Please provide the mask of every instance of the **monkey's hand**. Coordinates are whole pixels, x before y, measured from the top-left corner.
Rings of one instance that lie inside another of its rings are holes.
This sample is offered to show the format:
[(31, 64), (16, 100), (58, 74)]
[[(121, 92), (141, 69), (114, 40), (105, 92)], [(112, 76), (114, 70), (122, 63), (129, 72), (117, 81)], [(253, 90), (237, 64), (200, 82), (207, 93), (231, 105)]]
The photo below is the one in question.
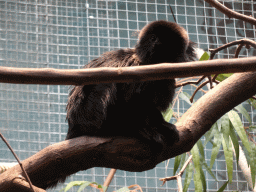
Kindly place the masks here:
[(164, 137), (163, 140), (169, 144), (167, 145), (172, 145), (177, 142), (179, 141), (179, 134), (177, 128), (176, 130), (176, 126), (170, 123), (164, 121), (160, 127), (158, 128), (158, 132)]
[(177, 142), (179, 141), (179, 135), (178, 130), (177, 130), (175, 125), (172, 124), (165, 121), (161, 113), (158, 109), (152, 109), (152, 108), (147, 110), (151, 111), (146, 115), (145, 121), (148, 128), (144, 129), (145, 135), (148, 139), (152, 139), (156, 141), (158, 143), (170, 145), (172, 145)]

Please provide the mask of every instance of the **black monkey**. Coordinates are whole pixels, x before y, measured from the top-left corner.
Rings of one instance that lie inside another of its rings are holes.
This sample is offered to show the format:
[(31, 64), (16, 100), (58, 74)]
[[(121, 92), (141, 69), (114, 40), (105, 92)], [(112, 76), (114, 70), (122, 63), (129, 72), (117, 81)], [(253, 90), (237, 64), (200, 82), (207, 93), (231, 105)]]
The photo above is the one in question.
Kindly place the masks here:
[[(141, 140), (150, 146), (155, 145), (162, 146), (165, 144), (171, 145), (179, 140), (178, 133), (174, 125), (165, 121), (161, 113), (167, 109), (172, 101), (175, 91), (175, 79), (168, 79), (166, 80), (151, 81), (128, 83), (105, 83), (93, 85), (76, 86), (70, 91), (67, 107), (67, 117), (69, 128), (66, 139), (70, 139), (84, 135), (105, 137), (108, 136), (118, 136), (136, 138)], [(194, 43), (189, 40), (187, 32), (176, 23), (164, 21), (155, 21), (145, 26), (141, 31), (139, 35), (139, 40), (134, 49), (123, 49), (112, 51), (105, 53), (98, 58), (91, 61), (85, 68), (108, 67), (124, 67), (154, 64), (167, 62), (174, 63), (191, 61), (196, 59)], [(46, 187), (53, 187), (59, 182), (64, 182), (67, 176), (63, 173), (58, 174), (59, 178), (50, 181)]]
[[(165, 121), (161, 113), (167, 109), (172, 101), (175, 91), (175, 79), (129, 83), (107, 83), (94, 85), (76, 86), (71, 90), (68, 101), (67, 108), (67, 117), (69, 128), (66, 139), (70, 139), (84, 135), (97, 136), (122, 136), (148, 140), (157, 144), (162, 144), (167, 141), (170, 145), (178, 140), (178, 134), (175, 126)], [(91, 61), (85, 68), (108, 67), (122, 67), (154, 64), (168, 62), (183, 62), (195, 60), (195, 54), (194, 43), (189, 40), (188, 35), (184, 28), (175, 23), (166, 21), (155, 21), (145, 26), (139, 34), (139, 40), (134, 49), (123, 49), (112, 51), (105, 53), (98, 58)]]

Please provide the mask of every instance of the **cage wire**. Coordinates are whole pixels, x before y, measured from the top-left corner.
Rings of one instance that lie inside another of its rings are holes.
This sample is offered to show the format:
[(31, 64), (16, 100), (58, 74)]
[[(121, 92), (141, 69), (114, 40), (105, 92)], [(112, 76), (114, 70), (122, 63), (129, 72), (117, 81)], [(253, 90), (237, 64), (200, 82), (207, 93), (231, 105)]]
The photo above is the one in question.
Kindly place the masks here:
[[(121, 48), (134, 47), (137, 41), (138, 31), (149, 22), (157, 20), (163, 20), (174, 21), (169, 6), (173, 9), (177, 22), (187, 30), (191, 40), (197, 43), (198, 47), (205, 50), (217, 47), (231, 41), (246, 38), (255, 39), (255, 27), (248, 23), (234, 19), (229, 18), (208, 4), (201, 0), (118, 0), (0, 0), (0, 65), (11, 67), (43, 68), (47, 67), (61, 69), (74, 69), (81, 68), (91, 60), (108, 51)], [(1, 84), (0, 89), (0, 131), (7, 139), (21, 160), (25, 159), (51, 144), (59, 142), (64, 140), (68, 127), (65, 118), (66, 114), (65, 109), (70, 86)], [(154, 169), (148, 171), (135, 173), (117, 170), (114, 178), (108, 190), (113, 191), (126, 186), (137, 184), (141, 186), (145, 192), (171, 191), (177, 191), (176, 181), (169, 181), (163, 187), (158, 179), (164, 177), (173, 175), (174, 158), (169, 161), (168, 169), (166, 168), (167, 162), (162, 162)], [(212, 170), (216, 174), (217, 182), (205, 171), (208, 192), (217, 191), (228, 178), (224, 155), (220, 152)], [(70, 177), (65, 183), (76, 180), (96, 181), (99, 185), (103, 183), (110, 169), (104, 168), (93, 168), (78, 173)], [(252, 0), (245, 1), (224, 1), (225, 6), (241, 13), (255, 17), (256, 2)], [(241, 171), (234, 160), (233, 183), (228, 185), (225, 191), (251, 191)], [(0, 140), (0, 162), (16, 162), (13, 156), (4, 143)], [(181, 100), (173, 107), (181, 115), (190, 107), (185, 101)], [(219, 53), (216, 58), (233, 58), (235, 48), (230, 48)], [(254, 55), (255, 50), (242, 49), (240, 57), (246, 57)], [(212, 146), (205, 147), (206, 161), (210, 162)], [(254, 123), (255, 112), (248, 104), (244, 103), (244, 107), (248, 110)], [(182, 90), (192, 95), (195, 88), (191, 86), (186, 86)], [(47, 191), (59, 191), (64, 185), (58, 185), (57, 189), (52, 189)], [(188, 191), (194, 191), (194, 186), (192, 182)], [(195, 100), (201, 97), (202, 93), (198, 91)], [(83, 191), (97, 191), (89, 187)], [(248, 123), (243, 117), (243, 123)], [(71, 191), (76, 191), (74, 187)]]

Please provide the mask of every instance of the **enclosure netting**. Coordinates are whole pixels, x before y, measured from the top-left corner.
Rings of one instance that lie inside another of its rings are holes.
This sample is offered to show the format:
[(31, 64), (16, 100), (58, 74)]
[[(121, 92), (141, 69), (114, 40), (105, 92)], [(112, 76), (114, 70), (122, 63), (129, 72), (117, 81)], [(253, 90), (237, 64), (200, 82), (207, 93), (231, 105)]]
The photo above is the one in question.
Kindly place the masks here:
[[(135, 46), (137, 39), (137, 32), (150, 21), (161, 20), (174, 21), (169, 5), (173, 9), (177, 22), (187, 30), (191, 40), (197, 43), (198, 47), (205, 50), (217, 47), (231, 41), (243, 38), (255, 39), (255, 28), (250, 24), (238, 20), (230, 19), (201, 0), (132, 0), (128, 1), (108, 0), (23, 0), (16, 1), (6, 0), (0, 2), (0, 66), (15, 67), (73, 69), (81, 68), (91, 60), (103, 53), (110, 50)], [(7, 139), (22, 161), (51, 144), (59, 142), (64, 140), (68, 128), (65, 109), (70, 86), (27, 85), (9, 84), (0, 84), (0, 131)], [(165, 191), (177, 191), (176, 181), (169, 181), (163, 187), (158, 179), (164, 177), (173, 175), (173, 158), (166, 167), (168, 161), (160, 163), (155, 169), (139, 173), (135, 173), (118, 170), (108, 191), (113, 191), (125, 186), (139, 184), (146, 192)], [(206, 171), (207, 191), (217, 191), (228, 178), (224, 155), (220, 152), (212, 170), (216, 175), (217, 183)], [(79, 180), (94, 181), (102, 185), (110, 169), (102, 168), (93, 168), (73, 175), (66, 182), (73, 180)], [(255, 17), (255, 11), (256, 3), (252, 0), (247, 1), (225, 1), (226, 6), (241, 13)], [(233, 183), (227, 186), (226, 191), (249, 191), (249, 187), (240, 170), (236, 165), (234, 160), (234, 168)], [(0, 140), (0, 162), (15, 162), (14, 157), (4, 143)], [(180, 99), (179, 103), (174, 106), (174, 111), (179, 111), (180, 116), (191, 106)], [(216, 58), (233, 58), (235, 47), (219, 53)], [(207, 144), (205, 151), (207, 164), (210, 159), (212, 146)], [(249, 112), (254, 123), (255, 112), (246, 102), (244, 106)], [(187, 86), (182, 90), (190, 94), (196, 89), (191, 86)], [(252, 50), (243, 50), (241, 56), (253, 56)], [(194, 186), (192, 182), (188, 191), (194, 191)], [(64, 186), (60, 185), (54, 190), (47, 191), (58, 191)], [(196, 99), (202, 96), (200, 92), (196, 95)], [(95, 191), (91, 187), (84, 191)], [(243, 119), (244, 124), (248, 123)]]

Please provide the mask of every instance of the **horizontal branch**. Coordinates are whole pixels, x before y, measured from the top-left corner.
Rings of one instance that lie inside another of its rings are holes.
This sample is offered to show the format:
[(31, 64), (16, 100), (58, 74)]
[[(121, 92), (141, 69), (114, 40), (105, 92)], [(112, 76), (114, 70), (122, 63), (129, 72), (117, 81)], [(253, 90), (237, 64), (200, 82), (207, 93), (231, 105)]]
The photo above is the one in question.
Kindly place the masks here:
[(183, 63), (168, 63), (133, 67), (111, 68), (101, 68), (79, 69), (63, 69), (41, 68), (42, 69), (34, 68), (22, 68), (0, 67), (0, 82), (6, 83), (27, 84), (41, 84), (64, 85), (82, 85), (103, 83), (116, 82), (130, 82), (152, 80), (170, 79), (175, 78), (188, 77), (202, 75), (209, 75), (219, 73), (230, 73), (252, 71), (256, 71), (256, 60), (255, 56), (250, 58), (232, 59), (219, 59), (207, 61), (199, 61)]
[[(24, 167), (30, 178), (33, 185), (44, 189), (61, 177), (72, 174), (81, 170), (85, 170), (94, 167), (105, 167), (119, 169), (129, 171), (145, 171), (153, 168), (159, 163), (167, 159), (174, 157), (190, 150), (197, 141), (220, 117), (240, 103), (246, 100), (256, 93), (256, 72), (243, 73), (235, 74), (222, 82), (198, 100), (179, 120), (175, 125), (179, 133), (180, 141), (172, 146), (166, 146), (162, 149), (150, 148), (147, 144), (132, 138), (117, 137), (111, 138), (100, 138), (85, 136), (65, 141), (49, 146), (32, 156), (22, 162)], [(23, 175), (21, 168), (17, 165), (0, 175), (0, 191), (11, 190), (13, 179), (19, 175)]]

